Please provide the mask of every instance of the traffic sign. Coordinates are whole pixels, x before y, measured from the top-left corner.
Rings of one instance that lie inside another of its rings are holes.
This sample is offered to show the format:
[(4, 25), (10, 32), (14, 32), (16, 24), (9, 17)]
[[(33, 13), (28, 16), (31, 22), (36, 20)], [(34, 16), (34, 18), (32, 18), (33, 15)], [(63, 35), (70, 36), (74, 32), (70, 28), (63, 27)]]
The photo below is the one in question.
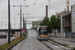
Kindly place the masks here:
[(25, 31), (25, 28), (23, 28), (21, 29)]

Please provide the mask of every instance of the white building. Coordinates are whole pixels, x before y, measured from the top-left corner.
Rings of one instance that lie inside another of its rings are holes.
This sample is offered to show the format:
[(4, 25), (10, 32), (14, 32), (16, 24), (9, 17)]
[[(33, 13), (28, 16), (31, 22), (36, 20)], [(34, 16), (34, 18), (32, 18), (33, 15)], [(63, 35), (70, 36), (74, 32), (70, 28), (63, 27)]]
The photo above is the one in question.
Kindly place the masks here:
[(32, 28), (34, 28), (34, 29), (38, 27), (41, 22), (42, 21), (32, 21)]

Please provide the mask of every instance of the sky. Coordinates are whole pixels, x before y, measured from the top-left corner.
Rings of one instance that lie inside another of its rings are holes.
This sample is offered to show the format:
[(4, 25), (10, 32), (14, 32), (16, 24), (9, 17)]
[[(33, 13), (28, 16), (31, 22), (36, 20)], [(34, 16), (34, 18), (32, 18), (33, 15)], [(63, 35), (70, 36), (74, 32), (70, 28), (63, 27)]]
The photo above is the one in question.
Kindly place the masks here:
[[(26, 21), (39, 21), (39, 20), (42, 20), (43, 18), (41, 18), (46, 16), (46, 5), (48, 5), (48, 16), (50, 19), (51, 15), (55, 15), (56, 14), (56, 12), (62, 12), (66, 8), (66, 0), (10, 0), (10, 9), (12, 10), (10, 11), (10, 17), (12, 18), (10, 20), (11, 20), (11, 25), (13, 29), (15, 28), (16, 29), (20, 28), (20, 15), (17, 14), (20, 14), (20, 7), (19, 7), (21, 4), (23, 7), (22, 7), (22, 13), (24, 13), (25, 15), (24, 15)], [(5, 29), (6, 28), (7, 29), (8, 28), (8, 0), (0, 0), (0, 29)], [(70, 8), (71, 8), (71, 5), (75, 4), (75, 0), (70, 0)], [(27, 28), (31, 28), (32, 27), (32, 24), (27, 24)], [(27, 18), (27, 17), (35, 17), (35, 18)], [(27, 4), (29, 7), (25, 7)], [(13, 7), (14, 4), (16, 7)], [(29, 15), (26, 15), (26, 14), (29, 14)], [(38, 17), (37, 19), (36, 17)], [(71, 9), (70, 9), (71, 10)], [(23, 17), (23, 16), (22, 17)], [(1, 26), (2, 25), (2, 26)]]

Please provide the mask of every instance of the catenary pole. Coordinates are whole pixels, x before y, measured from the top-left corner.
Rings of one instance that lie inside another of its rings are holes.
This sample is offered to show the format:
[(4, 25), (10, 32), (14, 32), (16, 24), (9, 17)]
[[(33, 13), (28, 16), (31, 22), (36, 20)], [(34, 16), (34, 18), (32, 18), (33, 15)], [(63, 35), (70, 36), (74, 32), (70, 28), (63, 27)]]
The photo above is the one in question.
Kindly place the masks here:
[(8, 44), (10, 44), (10, 0), (8, 0)]

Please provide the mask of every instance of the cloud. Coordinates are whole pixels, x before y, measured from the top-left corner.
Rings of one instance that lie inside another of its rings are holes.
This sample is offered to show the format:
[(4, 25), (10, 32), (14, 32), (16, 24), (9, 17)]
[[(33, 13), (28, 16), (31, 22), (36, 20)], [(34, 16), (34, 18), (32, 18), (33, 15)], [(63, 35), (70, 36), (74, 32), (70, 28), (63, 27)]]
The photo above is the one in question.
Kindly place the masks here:
[[(49, 12), (48, 16), (51, 17), (52, 14), (56, 14), (56, 12), (60, 12), (64, 10), (65, 7), (66, 9), (66, 0), (60, 0), (62, 1), (58, 0), (51, 0), (50, 5), (49, 2), (48, 0), (37, 0), (37, 3), (36, 0), (25, 0), (27, 5), (29, 5), (29, 7), (28, 8), (24, 7), (22, 7), (22, 11), (23, 9), (22, 13), (27, 14), (29, 13), (29, 15), (27, 15), (29, 16), (25, 15), (25, 17), (43, 17), (47, 16), (45, 15), (46, 11), (46, 5), (48, 5), (49, 3), (49, 8), (48, 11), (49, 9), (48, 13)], [(19, 22), (20, 18), (19, 20), (20, 16), (17, 14), (20, 13), (20, 7), (13, 7), (13, 5), (20, 6), (20, 4), (24, 6), (26, 6), (24, 2), (24, 0), (10, 0), (10, 4), (11, 8), (10, 6), (11, 10), (11, 22), (13, 29), (14, 27), (14, 18), (15, 20), (15, 24), (16, 22), (15, 28), (18, 28), (18, 24), (20, 21)], [(4, 22), (2, 21), (6, 22), (7, 25), (8, 23), (8, 0), (0, 0), (0, 22)], [(30, 21), (42, 19), (40, 18), (28, 18), (30, 19), (26, 19)], [(75, 0), (70, 0), (70, 6), (74, 4), (75, 4)], [(29, 26), (30, 27), (32, 26), (28, 25), (27, 24), (27, 28)], [(34, 4), (35, 3), (37, 4)]]

